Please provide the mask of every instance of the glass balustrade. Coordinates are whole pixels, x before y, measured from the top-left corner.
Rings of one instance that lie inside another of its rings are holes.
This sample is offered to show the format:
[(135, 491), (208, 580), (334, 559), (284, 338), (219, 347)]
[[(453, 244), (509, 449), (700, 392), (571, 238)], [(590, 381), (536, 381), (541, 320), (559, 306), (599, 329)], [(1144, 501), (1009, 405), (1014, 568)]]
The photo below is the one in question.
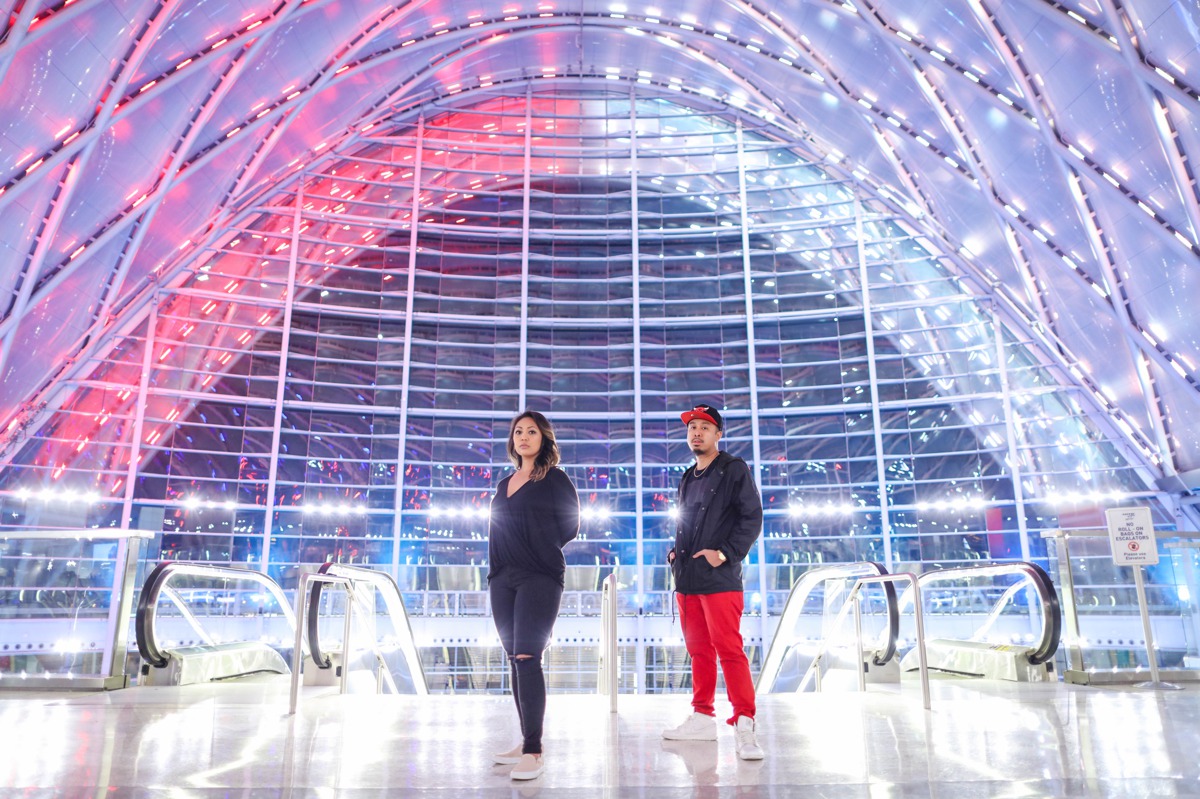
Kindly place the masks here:
[[(1058, 573), (1064, 614), (1065, 680), (1078, 683), (1133, 682), (1148, 679), (1149, 659), (1137, 598), (1132, 567), (1114, 565), (1106, 529), (1099, 528), (1048, 531), (1043, 535), (1055, 545), (1050, 547), (1052, 568)], [(1200, 572), (1200, 533), (1156, 530), (1159, 564), (1143, 567), (1148, 609), (1159, 666), (1167, 680), (1200, 679), (1200, 605), (1197, 601), (1197, 576)]]
[(0, 534), (0, 687), (41, 687), (118, 688), (127, 684), (126, 660), (130, 631), (133, 588), (141, 568), (138, 557), (143, 539), (152, 537), (144, 531), (88, 529), (74, 530), (23, 531)]

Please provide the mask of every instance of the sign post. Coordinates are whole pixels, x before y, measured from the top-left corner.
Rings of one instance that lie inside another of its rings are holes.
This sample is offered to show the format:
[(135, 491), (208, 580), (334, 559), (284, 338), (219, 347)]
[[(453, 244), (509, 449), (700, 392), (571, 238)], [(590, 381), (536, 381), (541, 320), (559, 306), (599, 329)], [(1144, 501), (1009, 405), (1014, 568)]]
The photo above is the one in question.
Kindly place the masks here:
[(1151, 678), (1150, 683), (1140, 683), (1139, 687), (1179, 690), (1178, 686), (1160, 681), (1157, 651), (1154, 642), (1145, 589), (1142, 566), (1158, 564), (1157, 543), (1150, 509), (1146, 507), (1113, 508), (1105, 511), (1113, 561), (1115, 565), (1131, 566), (1133, 572), (1138, 603), (1144, 631)]

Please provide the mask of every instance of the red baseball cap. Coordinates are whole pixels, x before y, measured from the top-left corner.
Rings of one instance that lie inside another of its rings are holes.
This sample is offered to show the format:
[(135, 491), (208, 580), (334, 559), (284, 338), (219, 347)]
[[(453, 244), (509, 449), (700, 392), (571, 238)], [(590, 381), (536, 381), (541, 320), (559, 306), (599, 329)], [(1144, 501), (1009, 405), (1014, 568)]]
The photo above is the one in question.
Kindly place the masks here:
[(706, 404), (701, 404), (696, 406), (692, 409), (681, 414), (682, 421), (687, 424), (696, 419), (706, 420), (716, 426), (719, 431), (723, 430), (723, 421), (719, 412), (711, 406)]

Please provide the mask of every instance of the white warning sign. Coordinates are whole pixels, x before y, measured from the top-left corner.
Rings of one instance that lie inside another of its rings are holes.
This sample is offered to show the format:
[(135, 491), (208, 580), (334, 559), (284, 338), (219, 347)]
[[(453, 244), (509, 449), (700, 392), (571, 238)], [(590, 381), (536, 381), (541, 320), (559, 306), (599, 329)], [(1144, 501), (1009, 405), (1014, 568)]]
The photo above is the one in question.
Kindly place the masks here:
[(1158, 563), (1158, 556), (1151, 511), (1144, 507), (1110, 509), (1105, 511), (1113, 561), (1118, 565), (1153, 565)]

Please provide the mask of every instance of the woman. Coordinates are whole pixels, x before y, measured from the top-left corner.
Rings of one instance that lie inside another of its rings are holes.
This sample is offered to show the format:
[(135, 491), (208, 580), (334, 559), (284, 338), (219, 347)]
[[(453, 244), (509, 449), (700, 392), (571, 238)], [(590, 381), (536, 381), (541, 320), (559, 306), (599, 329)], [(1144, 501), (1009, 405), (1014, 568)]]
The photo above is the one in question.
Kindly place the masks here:
[(567, 475), (556, 466), (561, 459), (551, 424), (542, 414), (527, 410), (512, 421), (506, 450), (517, 471), (500, 482), (491, 504), (488, 582), (493, 615), (499, 637), (510, 662), (512, 689), (524, 740), (510, 751), (494, 755), (496, 764), (515, 764), (511, 777), (519, 780), (534, 779), (543, 772), (542, 735), (546, 693), (541, 661), (557, 617), (564, 584), (565, 562), (562, 548), (579, 533), (579, 505), (576, 490)]

